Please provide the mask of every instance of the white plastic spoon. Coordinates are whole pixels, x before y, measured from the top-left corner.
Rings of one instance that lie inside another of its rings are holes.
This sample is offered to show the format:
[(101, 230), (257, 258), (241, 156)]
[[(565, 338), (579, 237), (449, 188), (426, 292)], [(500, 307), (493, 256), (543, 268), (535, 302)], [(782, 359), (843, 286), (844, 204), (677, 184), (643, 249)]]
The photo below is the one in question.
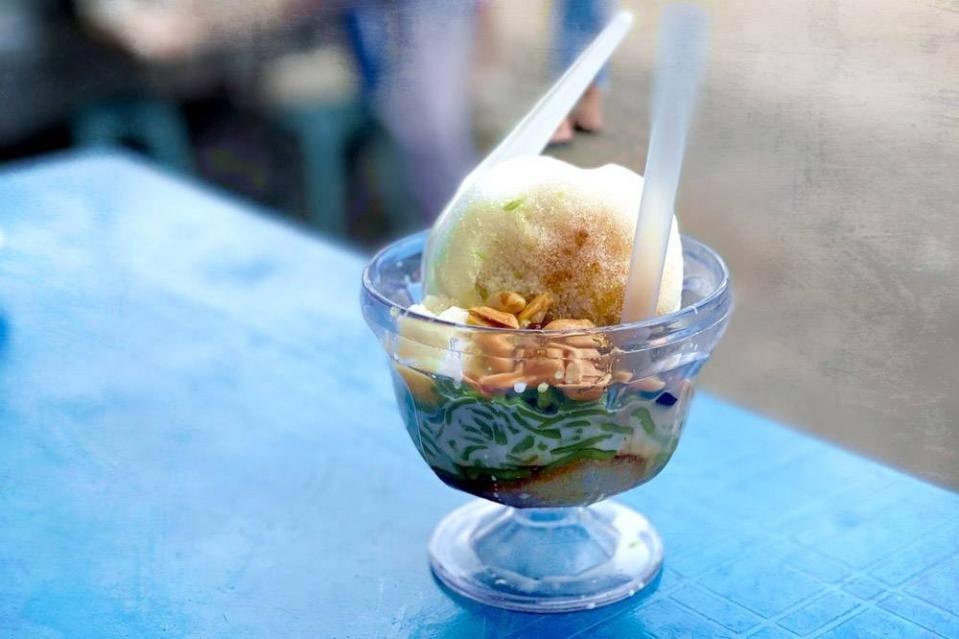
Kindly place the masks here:
[(445, 227), (450, 223), (456, 205), (474, 180), (495, 165), (512, 158), (540, 154), (546, 147), (553, 134), (570, 112), (633, 25), (633, 14), (624, 10), (618, 12), (610, 22), (539, 101), (492, 151), (463, 181), (434, 224), (423, 257), (424, 290), (429, 291), (430, 268), (436, 236), (441, 236)]

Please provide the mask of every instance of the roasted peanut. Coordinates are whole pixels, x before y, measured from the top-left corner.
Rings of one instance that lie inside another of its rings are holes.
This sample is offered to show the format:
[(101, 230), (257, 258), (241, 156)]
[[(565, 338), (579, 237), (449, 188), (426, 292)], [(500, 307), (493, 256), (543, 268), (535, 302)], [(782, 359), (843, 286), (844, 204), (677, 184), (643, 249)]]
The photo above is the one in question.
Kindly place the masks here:
[(468, 313), (467, 324), (471, 325), (514, 329), (519, 328), (519, 323), (516, 316), (487, 306), (481, 306), (469, 309)]
[(589, 383), (575, 384), (563, 384), (556, 386), (570, 399), (580, 401), (590, 401), (598, 399), (604, 394), (611, 380), (611, 376), (607, 374), (595, 379)]
[(523, 352), (521, 360), (523, 364), (523, 372), (530, 382), (537, 384), (544, 382), (551, 384), (556, 384), (564, 379), (564, 364), (563, 353), (561, 349), (546, 348), (544, 349), (528, 349)]
[(564, 380), (566, 384), (580, 384), (583, 380), (583, 365), (581, 361), (577, 360), (570, 360), (566, 366)]
[(565, 353), (568, 358), (583, 359), (599, 359), (601, 356), (601, 352), (594, 348), (583, 348), (570, 344), (568, 340), (558, 341), (555, 340), (548, 343), (549, 347), (561, 349)]
[(579, 320), (573, 319), (556, 319), (543, 326), (544, 330), (564, 330), (583, 329), (594, 328), (595, 324), (588, 319), (583, 319)]
[(525, 328), (532, 324), (542, 324), (551, 305), (553, 300), (549, 293), (543, 293), (535, 296), (517, 316), (520, 326)]
[(514, 345), (510, 335), (487, 332), (476, 332), (471, 336), (472, 344), (476, 347), (469, 352), (476, 352), (480, 354), (502, 357), (512, 357), (514, 350)]
[(465, 370), (477, 376), (496, 373), (504, 373), (512, 371), (517, 367), (513, 358), (478, 355), (469, 357), (465, 365)]
[(482, 376), (477, 379), (480, 386), (495, 391), (499, 391), (512, 389), (518, 383), (526, 383), (526, 379), (524, 375), (521, 371), (513, 371)]
[[(600, 348), (605, 344), (605, 339), (600, 335), (569, 335), (561, 338), (564, 345), (580, 348), (586, 348), (593, 349)], [(591, 321), (587, 319), (575, 320), (577, 319), (556, 319), (543, 326), (544, 330), (551, 330), (566, 331), (579, 329), (579, 330), (595, 328), (595, 324)]]
[(600, 398), (606, 390), (606, 386), (592, 386), (574, 385), (568, 386), (564, 385), (559, 387), (566, 397), (572, 400), (581, 401), (592, 401)]
[(515, 315), (523, 311), (527, 304), (525, 298), (518, 294), (512, 291), (501, 291), (490, 296), (486, 305), (497, 310)]

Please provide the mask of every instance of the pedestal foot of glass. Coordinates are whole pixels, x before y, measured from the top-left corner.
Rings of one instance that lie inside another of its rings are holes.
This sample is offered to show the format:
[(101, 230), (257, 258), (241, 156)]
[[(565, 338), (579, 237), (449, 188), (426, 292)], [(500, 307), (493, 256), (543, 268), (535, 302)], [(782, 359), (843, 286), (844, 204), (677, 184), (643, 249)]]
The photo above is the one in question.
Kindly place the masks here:
[(586, 610), (613, 603), (634, 595), (654, 580), (662, 566), (663, 548), (660, 536), (644, 516), (619, 504), (606, 502), (587, 507), (536, 509), (516, 509), (476, 499), (447, 515), (436, 528), (429, 545), (431, 567), (438, 578), (455, 592), (484, 604), (514, 610), (545, 613)]

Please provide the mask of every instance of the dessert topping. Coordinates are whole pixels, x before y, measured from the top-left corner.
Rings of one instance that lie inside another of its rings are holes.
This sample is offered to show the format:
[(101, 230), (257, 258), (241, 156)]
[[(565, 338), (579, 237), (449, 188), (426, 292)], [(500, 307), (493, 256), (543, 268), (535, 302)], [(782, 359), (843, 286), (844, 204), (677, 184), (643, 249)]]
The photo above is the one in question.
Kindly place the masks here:
[(523, 311), (526, 307), (527, 303), (524, 297), (515, 292), (509, 291), (501, 291), (491, 296), (487, 301), (487, 305), (497, 310), (516, 315)]
[(533, 298), (517, 316), (520, 326), (526, 328), (533, 324), (542, 324), (552, 304), (552, 296), (548, 293), (541, 293)]
[(469, 309), (469, 314), (467, 320), (467, 324), (477, 326), (482, 326), (502, 328), (510, 328), (517, 329), (520, 325), (516, 317), (510, 313), (502, 311), (486, 306), (480, 306)]

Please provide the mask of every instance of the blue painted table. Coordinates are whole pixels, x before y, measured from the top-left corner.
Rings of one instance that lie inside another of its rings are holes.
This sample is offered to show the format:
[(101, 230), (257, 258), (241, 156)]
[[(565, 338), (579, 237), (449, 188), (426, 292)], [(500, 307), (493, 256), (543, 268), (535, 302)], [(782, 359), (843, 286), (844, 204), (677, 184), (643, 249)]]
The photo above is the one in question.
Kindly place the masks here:
[(0, 263), (0, 637), (437, 637), (642, 637), (959, 637), (959, 496), (824, 444), (703, 394), (696, 401), (677, 455), (659, 479), (620, 498), (648, 514), (664, 535), (667, 557), (663, 577), (653, 592), (610, 607), (570, 615), (540, 616), (483, 608), (446, 593), (429, 575), (424, 546), (436, 521), (467, 498), (443, 486), (419, 459), (400, 424), (380, 349), (361, 320), (356, 301), (363, 258), (306, 236), (224, 196), (161, 174), (121, 154), (86, 154), (8, 169), (0, 177), (0, 228), (8, 235)]

